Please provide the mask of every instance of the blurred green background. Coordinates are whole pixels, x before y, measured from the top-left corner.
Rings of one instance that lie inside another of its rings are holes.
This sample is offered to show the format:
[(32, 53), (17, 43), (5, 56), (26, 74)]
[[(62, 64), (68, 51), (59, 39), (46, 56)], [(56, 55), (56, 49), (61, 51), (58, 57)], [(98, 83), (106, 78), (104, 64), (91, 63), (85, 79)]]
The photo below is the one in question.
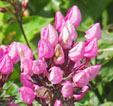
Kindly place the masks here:
[[(77, 40), (84, 40), (84, 32), (93, 24), (97, 22), (101, 22), (102, 33), (102, 37), (99, 41), (98, 45), (100, 50), (104, 51), (103, 53), (98, 55), (95, 59), (92, 60), (92, 64), (102, 64), (102, 68), (99, 73), (98, 76), (88, 85), (92, 88), (88, 91), (83, 99), (75, 103), (75, 106), (113, 106), (113, 0), (29, 0), (29, 5), (28, 9), (26, 13), (27, 15), (24, 19), (23, 24), (25, 32), (33, 50), (37, 50), (37, 45), (40, 38), (40, 29), (50, 23), (54, 25), (54, 18), (56, 11), (60, 10), (63, 14), (65, 16), (69, 8), (70, 8), (74, 5), (77, 5), (81, 11), (82, 15), (82, 21), (80, 25), (77, 29), (78, 35), (79, 35)], [(2, 14), (4, 13), (0, 13), (0, 43), (3, 44), (9, 44), (13, 41), (17, 41), (25, 43), (25, 42), (19, 27), (16, 21), (12, 22), (12, 15), (8, 13)], [(10, 95), (15, 97), (15, 93), (16, 95), (18, 91), (18, 88), (22, 85), (19, 78), (20, 74), (19, 64), (15, 65), (15, 69), (9, 81), (9, 82), (4, 85), (4, 89), (0, 96), (1, 98), (6, 95)], [(19, 102), (19, 95), (16, 96), (17, 100), (15, 102), (24, 106), (24, 104)], [(0, 1), (0, 7), (3, 7), (7, 5)], [(4, 101), (0, 100), (0, 106), (3, 106), (2, 102)], [(37, 106), (37, 105), (34, 100), (34, 104)]]

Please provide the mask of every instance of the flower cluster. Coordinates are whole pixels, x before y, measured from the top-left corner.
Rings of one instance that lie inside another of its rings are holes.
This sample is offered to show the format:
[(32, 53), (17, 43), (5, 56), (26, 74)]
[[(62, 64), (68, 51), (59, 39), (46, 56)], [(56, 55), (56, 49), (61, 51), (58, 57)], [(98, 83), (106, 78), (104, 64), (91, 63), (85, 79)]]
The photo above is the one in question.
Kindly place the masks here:
[(75, 102), (74, 101), (82, 99), (89, 87), (88, 86), (89, 81), (93, 80), (95, 78), (101, 67), (101, 65), (97, 65), (91, 66), (90, 64), (90, 60), (96, 56), (97, 56), (98, 52), (98, 40), (100, 39), (101, 35), (101, 30), (99, 22), (93, 25), (86, 31), (86, 36), (85, 34), (86, 41), (75, 42), (78, 35), (76, 29), (79, 25), (82, 19), (80, 11), (78, 7), (77, 6), (73, 6), (67, 13), (66, 17), (64, 17), (60, 11), (57, 12), (55, 18), (55, 27), (50, 24), (49, 24), (44, 28), (41, 29), (41, 38), (38, 44), (38, 60), (34, 60), (32, 52), (27, 46), (21, 43), (14, 42), (10, 45), (8, 47), (4, 47), (4, 46), (0, 48), (0, 75), (10, 75), (12, 71), (13, 67), (13, 64), (16, 64), (19, 60), (21, 64), (21, 70), (22, 72), (20, 76), (21, 77), (21, 81), (23, 85), (19, 90), (19, 92), (21, 95), (20, 99), (23, 99), (23, 102), (28, 105), (32, 104), (32, 103), (34, 99), (44, 106), (46, 105), (51, 106), (62, 106), (69, 103), (73, 104)]

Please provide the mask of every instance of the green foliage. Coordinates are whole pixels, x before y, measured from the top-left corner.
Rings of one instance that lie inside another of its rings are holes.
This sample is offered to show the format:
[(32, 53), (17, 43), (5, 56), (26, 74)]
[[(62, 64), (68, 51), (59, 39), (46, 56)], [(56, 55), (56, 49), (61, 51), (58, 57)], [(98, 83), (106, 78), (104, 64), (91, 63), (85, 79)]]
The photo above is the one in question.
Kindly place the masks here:
[[(29, 9), (30, 16), (24, 17), (23, 21), (23, 25), (27, 38), (31, 45), (33, 50), (37, 50), (37, 46), (40, 36), (40, 29), (45, 26), (49, 23), (53, 24), (54, 20), (55, 12), (59, 10), (65, 15), (69, 8), (74, 5), (77, 5), (80, 9), (82, 13), (82, 21), (80, 25), (77, 29), (78, 35), (79, 33), (79, 39), (78, 37), (77, 41), (84, 40), (84, 31), (88, 29), (89, 27), (90, 26), (96, 22), (100, 22), (102, 27), (102, 37), (100, 41), (99, 42), (99, 50), (102, 50), (107, 49), (108, 51), (104, 51), (101, 55), (100, 53), (97, 58), (92, 60), (92, 63), (102, 64), (102, 68), (97, 78), (93, 81), (95, 88), (88, 91), (84, 98), (80, 101), (75, 103), (75, 106), (113, 106), (113, 77), (113, 50), (109, 52), (109, 47), (113, 49), (113, 0), (28, 0), (30, 1), (28, 11)], [(24, 39), (20, 30), (20, 28), (15, 19), (11, 14), (7, 13), (6, 14), (0, 13), (0, 43), (5, 44), (9, 44), (13, 41), (17, 41), (25, 43)], [(13, 73), (10, 78), (10, 81), (5, 84), (3, 88), (3, 92), (0, 96), (0, 98), (4, 97), (5, 95), (9, 95), (14, 96), (17, 100), (14, 102), (20, 104), (21, 106), (25, 106), (25, 104), (19, 102), (19, 95), (14, 95), (18, 93), (18, 90), (21, 85), (21, 83), (19, 79), (20, 75), (20, 69), (18, 65), (19, 64), (17, 64)], [(0, 1), (0, 7), (3, 7), (7, 5)], [(99, 94), (102, 98), (104, 102), (102, 102), (100, 98), (96, 92), (94, 91), (98, 91)], [(34, 101), (34, 106), (38, 104)]]

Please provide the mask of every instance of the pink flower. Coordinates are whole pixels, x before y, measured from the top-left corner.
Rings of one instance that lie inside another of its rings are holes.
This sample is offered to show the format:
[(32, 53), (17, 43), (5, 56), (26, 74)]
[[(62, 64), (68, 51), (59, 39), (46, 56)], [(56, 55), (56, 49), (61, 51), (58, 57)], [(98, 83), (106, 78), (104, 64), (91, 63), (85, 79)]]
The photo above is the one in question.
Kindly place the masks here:
[(60, 101), (62, 100), (56, 99), (54, 106), (63, 106), (62, 102)]
[(54, 67), (50, 68), (49, 72), (50, 70), (50, 74), (48, 76), (49, 82), (50, 80), (52, 84), (57, 84), (61, 82), (63, 77), (63, 73), (59, 67), (53, 66)]
[(74, 75), (73, 80), (73, 81), (77, 87), (82, 87), (87, 85), (89, 81), (89, 77), (88, 73), (84, 72), (86, 71), (81, 70), (76, 74)]
[(21, 81), (23, 85), (31, 88), (33, 87), (33, 84), (31, 80), (32, 80), (30, 76), (28, 75), (23, 74), (25, 73), (21, 73), (20, 78), (21, 76)]
[(95, 37), (94, 39), (86, 43), (85, 47), (85, 51), (84, 56), (88, 58), (95, 58), (93, 57), (97, 56), (98, 52), (98, 46), (97, 39)]
[(89, 74), (89, 81), (93, 80), (95, 78), (101, 67), (101, 65), (94, 65), (96, 66), (91, 66), (85, 69), (84, 71)]
[(47, 40), (54, 48), (58, 42), (58, 34), (55, 28), (50, 24), (48, 24), (46, 28), (42, 28), (41, 33), (41, 39)]
[(25, 71), (24, 72), (24, 74), (26, 74), (27, 76), (27, 74), (31, 75), (33, 72), (32, 73), (33, 60), (28, 58), (22, 58), (21, 63), (21, 70)]
[(39, 42), (38, 47), (38, 56), (40, 59), (45, 58), (49, 58), (53, 57), (54, 53), (54, 50), (52, 46), (47, 40), (42, 40), (42, 38)]
[(55, 48), (54, 59), (55, 64), (63, 64), (64, 62), (64, 52), (60, 44), (57, 44)]
[(68, 20), (65, 25), (67, 28), (70, 34), (72, 41), (74, 41), (77, 37), (78, 36), (73, 24)]
[(1, 47), (0, 50), (0, 58), (2, 58), (4, 54), (3, 50), (2, 49)]
[(26, 45), (21, 43), (17, 43), (17, 47), (20, 58), (24, 58), (24, 57), (29, 59), (33, 59), (33, 55), (31, 49)]
[(78, 27), (80, 23), (82, 18), (79, 8), (77, 6), (73, 6), (72, 9), (71, 7), (67, 13), (66, 18), (65, 16), (65, 21), (70, 20), (71, 22), (75, 27), (76, 29)]
[(20, 100), (22, 98), (24, 103), (29, 105), (30, 104), (32, 103), (35, 98), (35, 96), (33, 90), (31, 88), (24, 86), (20, 88), (19, 91), (19, 92), (21, 95)]
[(73, 94), (73, 89), (74, 91), (73, 84), (72, 86), (71, 82), (67, 81), (61, 85), (63, 85), (63, 86), (61, 90), (62, 96), (65, 98), (67, 98)]
[(64, 27), (61, 33), (60, 32), (59, 41), (60, 43), (64, 49), (70, 49), (72, 44), (72, 41), (70, 33), (67, 27), (65, 25)]
[(98, 40), (100, 39), (102, 34), (101, 30), (100, 23), (97, 23), (93, 25), (86, 31), (86, 35), (85, 36), (87, 41), (91, 40), (95, 38)]
[(75, 100), (79, 100), (82, 99), (89, 88), (88, 86), (84, 86), (82, 89), (82, 93), (80, 94), (74, 94), (73, 96)]
[(82, 59), (84, 55), (85, 43), (83, 42), (78, 42), (76, 43), (75, 43), (73, 48), (70, 50), (68, 55), (70, 60), (74, 61), (75, 62), (76, 62)]
[(33, 62), (33, 66), (32, 67), (33, 73), (38, 75), (44, 73), (46, 70), (47, 65), (46, 64), (44, 60), (34, 60)]
[(58, 11), (56, 12), (55, 21), (55, 26), (58, 31), (61, 32), (65, 24), (65, 22), (64, 17), (60, 11)]
[(17, 43), (15, 42), (13, 42), (9, 45), (8, 50), (8, 54), (11, 58), (14, 64), (16, 64), (19, 60), (20, 59), (17, 47)]
[(5, 74), (10, 74), (13, 70), (13, 63), (9, 55), (5, 54), (0, 60), (0, 73)]

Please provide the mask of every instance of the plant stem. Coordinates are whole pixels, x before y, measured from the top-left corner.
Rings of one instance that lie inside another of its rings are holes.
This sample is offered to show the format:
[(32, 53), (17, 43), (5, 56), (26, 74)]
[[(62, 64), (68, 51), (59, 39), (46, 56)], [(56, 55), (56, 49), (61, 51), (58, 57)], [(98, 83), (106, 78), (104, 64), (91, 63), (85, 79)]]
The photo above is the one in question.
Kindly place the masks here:
[(31, 49), (30, 45), (25, 34), (22, 24), (22, 20), (21, 22), (18, 17), (16, 17), (19, 25), (24, 38), (26, 42), (26, 43), (29, 47)]

